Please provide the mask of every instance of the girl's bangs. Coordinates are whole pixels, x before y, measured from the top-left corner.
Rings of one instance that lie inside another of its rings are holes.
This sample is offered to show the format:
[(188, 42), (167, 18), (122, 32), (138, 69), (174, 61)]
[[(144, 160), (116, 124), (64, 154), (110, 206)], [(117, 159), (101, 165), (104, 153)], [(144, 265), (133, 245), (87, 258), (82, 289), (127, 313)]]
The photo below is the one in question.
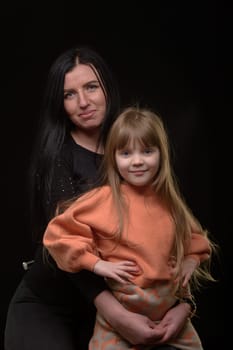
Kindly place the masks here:
[(125, 125), (120, 131), (117, 138), (116, 147), (117, 149), (121, 149), (127, 146), (132, 142), (134, 146), (135, 142), (138, 142), (144, 146), (150, 147), (154, 146), (158, 146), (158, 140), (157, 136), (154, 131), (150, 128), (149, 128), (144, 125), (139, 126), (135, 126), (129, 125), (130, 126)]

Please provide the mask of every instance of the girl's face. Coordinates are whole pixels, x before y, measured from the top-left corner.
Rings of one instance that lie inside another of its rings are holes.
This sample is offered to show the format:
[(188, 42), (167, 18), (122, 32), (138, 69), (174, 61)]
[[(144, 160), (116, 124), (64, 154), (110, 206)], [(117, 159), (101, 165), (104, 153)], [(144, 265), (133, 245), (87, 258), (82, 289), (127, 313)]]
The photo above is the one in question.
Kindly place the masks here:
[(88, 130), (95, 130), (99, 128), (104, 118), (106, 111), (106, 99), (102, 88), (94, 72), (89, 66), (82, 64), (78, 64), (74, 69), (65, 75), (64, 88), (64, 107), (67, 114), (73, 124), (77, 126), (77, 128), (85, 131)]
[(120, 174), (124, 180), (132, 185), (137, 186), (143, 186), (151, 184), (155, 178), (159, 168), (160, 162), (160, 150), (156, 147), (148, 147), (144, 146), (138, 141), (132, 141), (124, 148), (116, 151), (115, 156), (117, 166)]

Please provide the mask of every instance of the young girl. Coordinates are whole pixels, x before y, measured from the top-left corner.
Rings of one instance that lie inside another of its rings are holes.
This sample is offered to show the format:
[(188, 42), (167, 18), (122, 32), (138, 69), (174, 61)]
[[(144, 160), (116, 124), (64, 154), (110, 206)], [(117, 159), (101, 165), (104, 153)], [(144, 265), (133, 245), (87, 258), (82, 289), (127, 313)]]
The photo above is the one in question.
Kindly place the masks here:
[[(210, 262), (212, 243), (198, 221), (193, 215), (180, 194), (172, 172), (169, 155), (169, 146), (166, 131), (160, 118), (149, 110), (132, 107), (124, 110), (114, 123), (108, 137), (104, 159), (104, 177), (102, 186), (83, 195), (49, 223), (44, 236), (44, 244), (61, 269), (70, 272), (75, 272), (85, 269), (105, 277), (114, 294), (123, 305), (133, 312), (139, 312), (153, 319), (155, 323), (159, 323), (165, 313), (181, 298), (192, 298), (188, 285), (189, 280), (192, 287), (199, 287), (202, 280), (212, 280), (206, 261)], [(122, 349), (139, 349), (124, 340), (97, 314), (94, 334), (90, 342), (89, 349), (99, 350)], [(183, 329), (170, 344), (180, 349), (202, 349), (201, 342), (189, 318)]]

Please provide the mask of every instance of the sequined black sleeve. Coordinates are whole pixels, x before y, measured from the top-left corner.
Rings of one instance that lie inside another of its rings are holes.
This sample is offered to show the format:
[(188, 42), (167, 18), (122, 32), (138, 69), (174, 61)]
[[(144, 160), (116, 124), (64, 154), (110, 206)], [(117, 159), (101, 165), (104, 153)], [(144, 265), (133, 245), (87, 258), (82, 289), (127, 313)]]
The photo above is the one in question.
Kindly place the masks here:
[(53, 177), (51, 192), (50, 205), (51, 203), (54, 208), (60, 201), (63, 201), (74, 197), (76, 193), (75, 182), (75, 181), (72, 169), (73, 167), (71, 158), (64, 159), (64, 157), (59, 156), (56, 160)]
[[(82, 174), (81, 170), (87, 173), (93, 174), (93, 169), (89, 169), (86, 163), (79, 172), (77, 169), (77, 165), (74, 165), (73, 159), (74, 155), (69, 148), (64, 150), (64, 152), (61, 157), (58, 157), (55, 167), (52, 191), (52, 197), (51, 199), (53, 203), (57, 203), (62, 200), (71, 198), (78, 194), (85, 191), (86, 187), (86, 182), (79, 173)], [(71, 274), (67, 273), (70, 280), (73, 284), (89, 302), (93, 302), (94, 298), (100, 293), (108, 288), (103, 278), (85, 270), (75, 274)], [(80, 160), (81, 156), (82, 158), (82, 154), (78, 154)], [(86, 179), (86, 173), (85, 176)]]

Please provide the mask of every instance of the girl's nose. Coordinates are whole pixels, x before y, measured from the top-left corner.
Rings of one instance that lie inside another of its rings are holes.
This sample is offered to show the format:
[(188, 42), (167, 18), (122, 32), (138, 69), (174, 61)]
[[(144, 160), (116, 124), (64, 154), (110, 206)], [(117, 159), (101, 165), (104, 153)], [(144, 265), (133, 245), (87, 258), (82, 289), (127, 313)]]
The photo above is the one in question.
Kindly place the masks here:
[(134, 165), (141, 165), (143, 162), (143, 160), (141, 156), (139, 155), (141, 154), (135, 154), (132, 159), (133, 166)]

